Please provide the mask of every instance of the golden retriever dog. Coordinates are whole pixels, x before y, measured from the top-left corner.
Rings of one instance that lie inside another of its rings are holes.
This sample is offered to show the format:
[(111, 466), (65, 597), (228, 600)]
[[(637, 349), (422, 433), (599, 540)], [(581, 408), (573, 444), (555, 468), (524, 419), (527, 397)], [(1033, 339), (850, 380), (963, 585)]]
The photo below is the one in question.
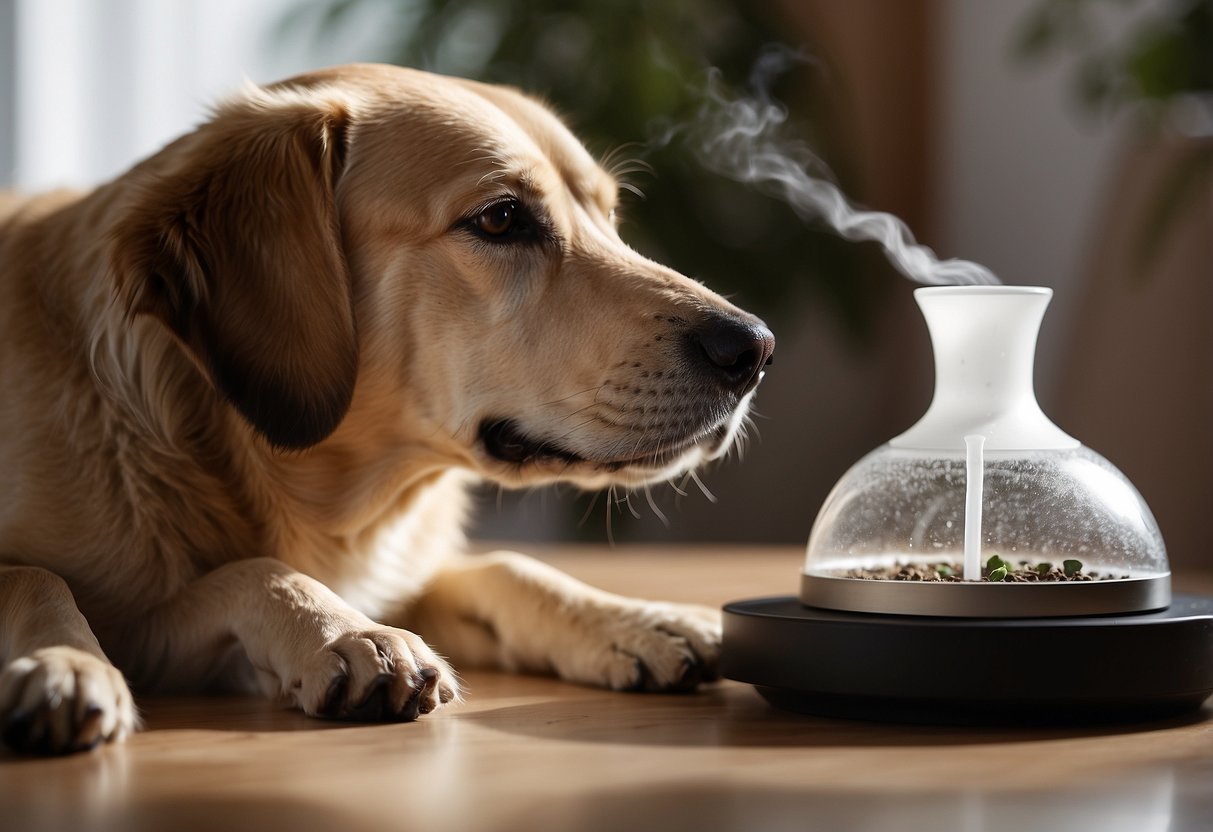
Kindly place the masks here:
[(120, 177), (86, 194), (52, 194), (0, 203), (0, 731), (11, 748), (63, 753), (125, 738), (138, 724), (127, 680), (139, 690), (187, 691), (251, 685), (312, 716), (366, 721), (409, 721), (461, 696), (450, 662), (542, 673), (614, 689), (677, 690), (714, 678), (720, 638), (717, 611), (608, 595), (515, 552), (465, 555), (463, 492), (478, 478), (512, 488), (565, 480), (589, 489), (663, 481), (727, 450), (775, 345), (766, 326), (697, 283), (635, 253), (617, 236), (617, 185), (548, 109), (518, 91), (388, 66), (358, 65), (325, 70), (241, 94), (217, 108), (210, 120)]

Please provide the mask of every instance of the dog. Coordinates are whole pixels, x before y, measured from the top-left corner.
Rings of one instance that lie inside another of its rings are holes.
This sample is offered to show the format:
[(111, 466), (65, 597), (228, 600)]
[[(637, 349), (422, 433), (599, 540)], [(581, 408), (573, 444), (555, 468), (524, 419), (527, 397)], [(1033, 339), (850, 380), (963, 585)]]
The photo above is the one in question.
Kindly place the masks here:
[(715, 678), (721, 628), (716, 610), (607, 595), (517, 552), (464, 555), (464, 491), (477, 479), (512, 488), (564, 481), (589, 489), (660, 482), (723, 454), (739, 430), (775, 343), (768, 327), (699, 284), (636, 253), (617, 234), (617, 184), (543, 103), (513, 89), (387, 66), (352, 64), (246, 90), (216, 108), (207, 122), (109, 183), (86, 194), (55, 193), (0, 202), (0, 728), (7, 745), (24, 752), (67, 753), (122, 739), (139, 727), (130, 689), (184, 691), (253, 686), (312, 716), (364, 721), (409, 721), (461, 697), (453, 663), (541, 673), (612, 689), (683, 690)]

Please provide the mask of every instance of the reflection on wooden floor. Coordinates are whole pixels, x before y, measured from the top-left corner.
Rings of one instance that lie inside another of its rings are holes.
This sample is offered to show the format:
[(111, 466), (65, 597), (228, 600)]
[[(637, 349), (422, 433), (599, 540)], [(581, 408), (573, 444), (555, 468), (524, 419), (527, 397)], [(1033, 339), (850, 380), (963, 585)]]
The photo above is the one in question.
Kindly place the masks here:
[[(1195, 719), (1114, 729), (994, 730), (884, 725), (818, 719), (774, 711), (748, 687), (726, 682), (689, 695), (615, 694), (543, 679), (469, 670), (467, 703), (403, 725), (347, 725), (316, 721), (253, 698), (172, 698), (142, 700), (147, 729), (125, 745), (70, 758), (28, 761), (0, 755), (0, 830), (361, 830), (438, 828), (446, 830), (845, 829), (882, 830), (1165, 830), (1206, 829), (1213, 814), (1213, 724), (1208, 709)], [(553, 562), (612, 590), (717, 604), (734, 596), (792, 593), (799, 551), (691, 550), (667, 555), (631, 550), (549, 557)]]

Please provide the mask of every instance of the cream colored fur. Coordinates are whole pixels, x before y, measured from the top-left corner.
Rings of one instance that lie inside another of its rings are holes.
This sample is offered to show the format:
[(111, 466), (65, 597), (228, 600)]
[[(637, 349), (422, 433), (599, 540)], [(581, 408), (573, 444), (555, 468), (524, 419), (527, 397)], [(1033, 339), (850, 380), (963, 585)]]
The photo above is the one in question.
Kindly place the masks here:
[[(138, 722), (124, 675), (141, 689), (197, 690), (256, 678), (265, 692), (314, 715), (360, 719), (412, 719), (460, 696), (458, 680), (447, 660), (542, 672), (615, 688), (683, 688), (714, 676), (720, 621), (712, 610), (623, 599), (595, 590), (522, 555), (463, 556), (464, 487), (479, 478), (510, 487), (565, 480), (587, 487), (660, 481), (725, 451), (745, 414), (753, 388), (726, 393), (687, 370), (684, 343), (694, 322), (715, 314), (754, 322), (699, 284), (645, 259), (620, 242), (615, 226), (616, 184), (545, 107), (518, 92), (396, 68), (353, 65), (246, 91), (216, 109), (210, 121), (119, 178), (89, 193), (0, 198), (0, 728), (11, 745), (34, 751), (72, 751), (129, 735)], [(551, 238), (533, 244), (482, 239), (469, 225), (507, 195), (540, 214)], [(485, 419), (508, 418), (562, 451), (513, 460), (486, 452)]]

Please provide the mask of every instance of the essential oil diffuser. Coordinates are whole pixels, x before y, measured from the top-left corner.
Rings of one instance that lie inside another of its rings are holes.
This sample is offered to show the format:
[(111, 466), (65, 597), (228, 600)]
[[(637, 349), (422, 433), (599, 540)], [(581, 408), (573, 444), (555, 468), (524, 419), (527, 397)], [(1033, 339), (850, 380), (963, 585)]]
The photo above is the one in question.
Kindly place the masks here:
[(819, 714), (936, 722), (1038, 722), (1137, 718), (1197, 708), (1213, 690), (1213, 599), (1172, 595), (1165, 549), (1157, 524), (1139, 493), (1114, 466), (1054, 425), (1039, 408), (1033, 391), (1032, 372), (1037, 333), (1052, 291), (1039, 287), (961, 286), (921, 288), (914, 293), (930, 328), (937, 379), (932, 404), (919, 423), (854, 464), (826, 498), (811, 532), (798, 597), (736, 602), (725, 606), (724, 675), (753, 684), (775, 705)]

